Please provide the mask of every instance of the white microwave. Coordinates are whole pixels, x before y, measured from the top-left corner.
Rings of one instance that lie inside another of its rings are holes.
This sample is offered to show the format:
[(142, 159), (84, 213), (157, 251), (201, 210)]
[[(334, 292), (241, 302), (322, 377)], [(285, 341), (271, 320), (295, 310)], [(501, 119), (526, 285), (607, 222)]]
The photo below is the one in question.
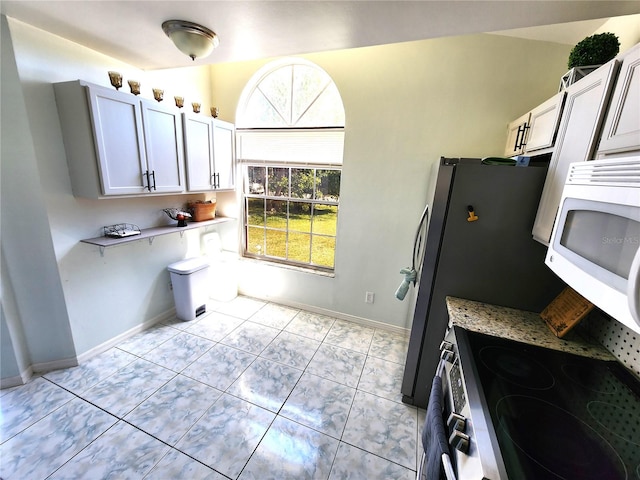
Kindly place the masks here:
[(555, 222), (545, 262), (562, 280), (599, 308), (634, 331), (640, 334), (640, 156), (571, 163)]

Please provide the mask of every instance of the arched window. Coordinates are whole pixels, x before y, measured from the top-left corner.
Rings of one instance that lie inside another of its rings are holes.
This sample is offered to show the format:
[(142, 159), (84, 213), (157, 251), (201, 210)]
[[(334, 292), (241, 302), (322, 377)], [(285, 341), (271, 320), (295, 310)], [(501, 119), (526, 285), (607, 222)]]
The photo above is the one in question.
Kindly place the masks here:
[(244, 255), (273, 261), (306, 266), (321, 270), (333, 270), (343, 154), (345, 113), (341, 98), (335, 84), (326, 72), (312, 63), (301, 59), (287, 59), (270, 63), (255, 74), (244, 89), (236, 117), (237, 139), (237, 157), (242, 167), (244, 210)]

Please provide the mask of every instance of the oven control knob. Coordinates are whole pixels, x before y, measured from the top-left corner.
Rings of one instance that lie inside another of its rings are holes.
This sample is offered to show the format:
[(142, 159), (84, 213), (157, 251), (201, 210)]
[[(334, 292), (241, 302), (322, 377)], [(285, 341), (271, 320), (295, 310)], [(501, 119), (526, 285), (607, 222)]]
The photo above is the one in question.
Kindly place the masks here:
[(440, 352), (441, 350), (440, 358), (443, 359), (449, 363), (453, 363), (455, 356), (454, 348), (452, 343), (447, 341), (443, 341), (440, 345)]
[(450, 446), (458, 450), (463, 453), (468, 453), (470, 442), (470, 437), (463, 433), (458, 430), (453, 430), (449, 438), (449, 442)]
[(453, 363), (454, 357), (454, 353), (448, 350), (442, 350), (440, 356), (441, 359), (449, 363)]
[(453, 345), (452, 343), (445, 340), (446, 341), (442, 341), (440, 345), (440, 350), (443, 351), (445, 350), (453, 352)]
[(449, 416), (447, 420), (447, 425), (450, 431), (456, 430), (464, 433), (466, 426), (466, 421), (465, 417), (457, 413), (453, 412)]

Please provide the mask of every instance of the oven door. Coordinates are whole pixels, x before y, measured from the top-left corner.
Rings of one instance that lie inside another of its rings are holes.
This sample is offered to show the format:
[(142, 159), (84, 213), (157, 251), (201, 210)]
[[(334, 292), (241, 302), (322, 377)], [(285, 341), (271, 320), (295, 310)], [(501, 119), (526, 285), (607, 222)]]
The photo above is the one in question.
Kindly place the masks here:
[(425, 422), (423, 426), (421, 435), (422, 443), (422, 453), (417, 472), (416, 480), (440, 480), (444, 477), (448, 480), (457, 480), (451, 461), (447, 436), (447, 427), (444, 420), (446, 409), (444, 409), (446, 392), (444, 388), (444, 383), (441, 375), (444, 370), (444, 359), (442, 359), (438, 366), (436, 375), (433, 380), (427, 410)]

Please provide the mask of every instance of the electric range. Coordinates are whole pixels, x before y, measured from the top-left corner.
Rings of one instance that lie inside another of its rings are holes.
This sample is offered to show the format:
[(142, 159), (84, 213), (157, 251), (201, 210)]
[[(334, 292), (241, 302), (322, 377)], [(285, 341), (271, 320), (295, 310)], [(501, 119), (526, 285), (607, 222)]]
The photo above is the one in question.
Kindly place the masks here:
[(499, 480), (554, 479), (640, 480), (640, 380), (618, 362), (595, 359), (469, 331), (453, 326), (449, 331), (442, 348), (445, 360), (445, 418), (449, 418), (449, 432), (452, 443), (451, 453), (458, 480), (477, 479)]

